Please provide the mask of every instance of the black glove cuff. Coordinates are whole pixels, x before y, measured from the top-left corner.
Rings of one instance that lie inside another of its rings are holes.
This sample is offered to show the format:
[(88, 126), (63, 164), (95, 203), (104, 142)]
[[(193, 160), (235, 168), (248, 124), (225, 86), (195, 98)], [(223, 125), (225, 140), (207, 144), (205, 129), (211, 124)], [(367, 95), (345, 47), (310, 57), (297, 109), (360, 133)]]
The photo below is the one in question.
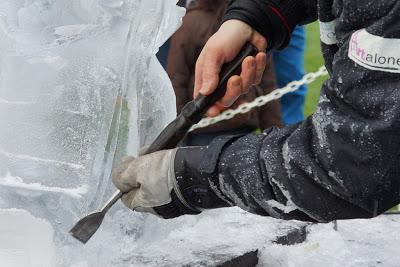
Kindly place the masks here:
[(218, 186), (215, 181), (217, 176), (214, 172), (205, 172), (201, 167), (204, 162), (209, 162), (214, 166), (212, 158), (206, 156), (207, 147), (189, 147), (185, 148), (182, 148), (177, 151), (175, 158), (175, 175), (178, 187), (182, 197), (187, 203), (191, 207), (198, 210), (209, 209), (229, 206), (226, 201), (223, 200), (223, 196), (218, 196)]
[(274, 10), (270, 9), (268, 5), (262, 1), (237, 0), (231, 2), (222, 20), (224, 22), (228, 20), (235, 19), (240, 20), (249, 25), (267, 39), (267, 51), (274, 49), (280, 49), (286, 46), (289, 42), (291, 30), (286, 24), (286, 22), (283, 17), (279, 16), (279, 12), (273, 12)]
[(303, 12), (306, 8), (303, 1), (295, 0), (288, 0), (284, 1), (276, 0), (235, 0), (230, 3), (226, 12), (222, 20), (224, 22), (233, 19), (241, 20), (252, 27), (266, 38), (268, 44), (267, 51), (274, 49), (282, 49), (289, 43), (291, 34), (296, 25), (300, 23)]
[(219, 160), (219, 156), (224, 147), (243, 135), (242, 133), (237, 135), (227, 135), (216, 138), (208, 147), (191, 147), (179, 148), (176, 153), (174, 163), (175, 180), (176, 182), (174, 189), (171, 193), (172, 200), (169, 204), (154, 208), (155, 212), (165, 219), (173, 218), (187, 214), (200, 214), (201, 210), (233, 206), (227, 197), (223, 195), (219, 188), (219, 182), (218, 178), (217, 167)]
[(199, 210), (232, 206), (233, 202), (222, 193), (220, 189), (217, 166), (219, 162), (219, 157), (225, 146), (229, 145), (235, 140), (243, 136), (245, 134), (237, 134), (235, 135), (223, 135), (214, 139), (207, 147), (188, 147), (179, 149), (176, 154), (174, 167), (177, 184), (182, 197), (187, 202), (189, 206)]
[(177, 195), (174, 190), (171, 193), (171, 195), (172, 201), (168, 204), (162, 206), (156, 207), (153, 208), (156, 213), (160, 216), (165, 219), (170, 219), (178, 217), (184, 215), (196, 215), (201, 213), (200, 211), (196, 211), (193, 209), (187, 207), (182, 203)]

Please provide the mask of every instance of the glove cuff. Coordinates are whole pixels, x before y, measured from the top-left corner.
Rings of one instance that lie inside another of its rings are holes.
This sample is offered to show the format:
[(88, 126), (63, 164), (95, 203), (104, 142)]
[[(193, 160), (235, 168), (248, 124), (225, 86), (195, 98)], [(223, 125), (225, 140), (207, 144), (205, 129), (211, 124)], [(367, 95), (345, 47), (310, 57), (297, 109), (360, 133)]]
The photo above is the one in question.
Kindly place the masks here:
[(187, 214), (199, 214), (202, 210), (234, 206), (233, 201), (226, 197), (219, 188), (219, 183), (217, 167), (218, 163), (218, 157), (225, 146), (242, 136), (242, 134), (237, 135), (229, 135), (218, 137), (207, 147), (186, 147), (177, 149), (171, 158), (168, 176), (168, 180), (171, 188), (171, 201), (169, 204), (153, 208), (155, 212), (162, 217), (168, 219)]
[(175, 175), (175, 167), (174, 165), (177, 149), (174, 149), (169, 161), (168, 175), (167, 180), (168, 178), (168, 186), (170, 189), (171, 202), (167, 204), (153, 208), (156, 214), (165, 219), (170, 219), (181, 216), (186, 214), (191, 215), (196, 215), (202, 212), (194, 206), (190, 205), (185, 199), (182, 195)]
[(173, 190), (181, 193), (176, 195), (184, 200), (192, 209), (200, 211), (206, 209), (210, 209), (233, 206), (233, 202), (220, 190), (220, 185), (217, 166), (219, 161), (219, 156), (224, 147), (228, 145), (244, 134), (238, 134), (234, 135), (223, 135), (214, 139), (212, 143), (206, 147), (189, 147), (179, 148), (176, 153), (174, 163), (174, 176), (176, 183)]
[(153, 208), (157, 215), (165, 219), (170, 219), (178, 217), (184, 215), (196, 215), (201, 213), (201, 211), (195, 210), (186, 206), (177, 195), (174, 189), (171, 193), (171, 202), (165, 205)]

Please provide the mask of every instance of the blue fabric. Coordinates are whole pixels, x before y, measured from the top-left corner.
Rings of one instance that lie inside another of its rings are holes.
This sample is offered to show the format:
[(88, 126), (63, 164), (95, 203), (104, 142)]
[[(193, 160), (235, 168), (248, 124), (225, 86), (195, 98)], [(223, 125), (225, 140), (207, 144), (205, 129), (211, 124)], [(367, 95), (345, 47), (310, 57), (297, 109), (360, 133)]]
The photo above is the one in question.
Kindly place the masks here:
[[(284, 50), (273, 52), (273, 59), (277, 82), (279, 88), (283, 87), (292, 81), (301, 79), (304, 75), (304, 60), (305, 38), (305, 31), (303, 26), (297, 26), (292, 35), (289, 45)], [(299, 90), (281, 97), (281, 110), (284, 124), (289, 125), (302, 121), (305, 117), (303, 112), (305, 99), (307, 91), (307, 86), (302, 86)]]

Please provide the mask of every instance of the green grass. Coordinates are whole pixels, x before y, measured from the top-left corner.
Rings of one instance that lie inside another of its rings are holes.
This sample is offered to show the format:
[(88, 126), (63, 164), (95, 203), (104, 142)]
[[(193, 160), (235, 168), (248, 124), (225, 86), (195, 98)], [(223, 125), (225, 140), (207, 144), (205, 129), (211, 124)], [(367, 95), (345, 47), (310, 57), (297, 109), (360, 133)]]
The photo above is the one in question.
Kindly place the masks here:
[[(305, 64), (305, 69), (306, 73), (311, 72), (317, 71), (324, 63), (320, 48), (319, 26), (317, 22), (315, 22), (306, 26), (306, 39)], [(309, 85), (309, 87), (306, 99), (304, 111), (305, 116), (308, 116), (313, 113), (316, 109), (321, 87), (327, 76), (324, 77), (320, 78), (319, 77), (316, 81)]]

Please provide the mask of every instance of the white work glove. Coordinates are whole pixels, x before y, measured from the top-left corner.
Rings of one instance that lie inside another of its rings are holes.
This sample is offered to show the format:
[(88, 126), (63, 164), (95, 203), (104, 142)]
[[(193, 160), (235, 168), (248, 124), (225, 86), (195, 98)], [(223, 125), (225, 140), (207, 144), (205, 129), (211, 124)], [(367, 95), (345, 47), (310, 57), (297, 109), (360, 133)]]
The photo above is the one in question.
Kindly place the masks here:
[(171, 202), (171, 192), (175, 185), (174, 160), (177, 149), (173, 149), (156, 152), (136, 158), (129, 156), (124, 158), (121, 164), (113, 173), (112, 178), (115, 185), (120, 191), (125, 193), (122, 197), (122, 202), (130, 209), (141, 212), (147, 212), (158, 215), (153, 208), (165, 205)]

